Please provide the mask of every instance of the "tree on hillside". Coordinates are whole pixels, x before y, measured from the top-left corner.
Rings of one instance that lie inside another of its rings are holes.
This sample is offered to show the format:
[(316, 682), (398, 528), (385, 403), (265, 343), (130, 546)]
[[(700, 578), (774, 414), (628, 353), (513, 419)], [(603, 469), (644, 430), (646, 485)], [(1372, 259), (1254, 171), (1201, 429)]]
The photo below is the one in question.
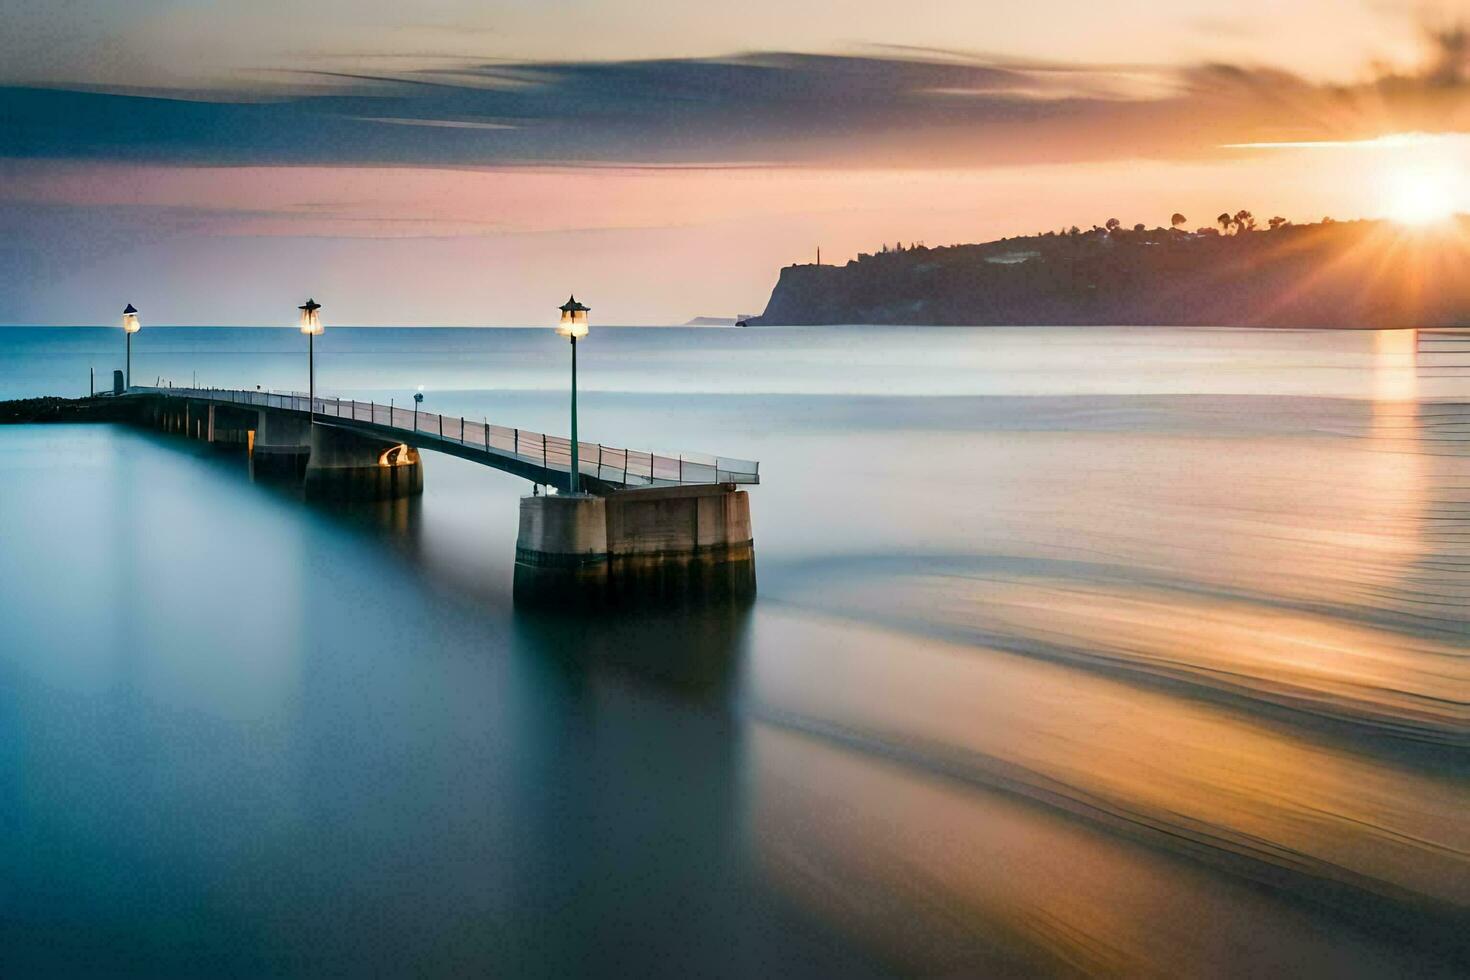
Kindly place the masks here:
[(1105, 224), (1105, 227), (1108, 232), (1116, 232), (1121, 226), (1121, 221), (1116, 218), (1108, 218)]
[(1233, 221), (1237, 230), (1237, 234), (1242, 232), (1255, 230), (1256, 226), (1256, 222), (1251, 212), (1243, 209), (1234, 214)]
[(1286, 218), (1279, 216), (1275, 216), (1269, 219), (1268, 224), (1269, 228), (1274, 231), (1275, 230), (1290, 223)]
[(1187, 218), (1181, 213), (1176, 212), (1171, 217), (1171, 227), (1175, 228), (1179, 228), (1187, 223)]
[(1233, 223), (1233, 219), (1229, 213), (1223, 213), (1218, 216), (1216, 220), (1221, 226), (1223, 232), (1228, 233)]

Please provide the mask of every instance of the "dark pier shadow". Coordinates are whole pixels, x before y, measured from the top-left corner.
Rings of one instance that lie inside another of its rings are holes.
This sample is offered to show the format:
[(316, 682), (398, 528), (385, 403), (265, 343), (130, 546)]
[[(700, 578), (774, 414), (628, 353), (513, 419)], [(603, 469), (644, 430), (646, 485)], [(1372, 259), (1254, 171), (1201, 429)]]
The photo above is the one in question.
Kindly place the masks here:
[(743, 656), (754, 597), (711, 599), (699, 602), (636, 603), (557, 609), (543, 603), (532, 608), (516, 607), (514, 618), (515, 647), (543, 661), (549, 669), (563, 672), (568, 679), (585, 678), (589, 673), (614, 674), (656, 686), (683, 698), (711, 706), (726, 705), (732, 693), (738, 665)]

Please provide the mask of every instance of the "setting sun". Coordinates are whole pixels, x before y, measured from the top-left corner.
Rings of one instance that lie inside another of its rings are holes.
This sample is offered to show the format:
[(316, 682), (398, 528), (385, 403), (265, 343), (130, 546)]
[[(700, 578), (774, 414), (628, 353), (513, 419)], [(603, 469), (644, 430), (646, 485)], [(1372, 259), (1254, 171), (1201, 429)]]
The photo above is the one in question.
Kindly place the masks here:
[(1281, 151), (1304, 159), (1311, 154), (1313, 180), (1320, 184), (1338, 184), (1350, 196), (1359, 198), (1361, 213), (1410, 226), (1425, 226), (1447, 220), (1458, 213), (1470, 211), (1470, 136), (1460, 133), (1394, 132), (1367, 139), (1283, 141), (1224, 144), (1223, 149), (1255, 151)]
[(1455, 213), (1457, 204), (1456, 196), (1460, 189), (1448, 173), (1434, 170), (1411, 169), (1390, 175), (1385, 182), (1385, 213), (1390, 219), (1403, 224), (1420, 226), (1445, 220)]
[(1456, 213), (1470, 208), (1464, 176), (1470, 160), (1470, 150), (1464, 137), (1441, 134), (1404, 134), (1379, 141), (1387, 150), (1380, 164), (1379, 192), (1381, 213), (1391, 220), (1405, 225), (1422, 226), (1447, 220)]

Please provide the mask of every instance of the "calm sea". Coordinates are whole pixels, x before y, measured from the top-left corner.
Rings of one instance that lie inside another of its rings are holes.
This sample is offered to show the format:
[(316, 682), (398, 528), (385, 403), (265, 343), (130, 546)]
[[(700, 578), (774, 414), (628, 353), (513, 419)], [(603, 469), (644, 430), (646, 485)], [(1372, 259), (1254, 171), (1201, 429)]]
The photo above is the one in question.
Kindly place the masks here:
[[(760, 595), (749, 607), (589, 618), (518, 614), (509, 601), (520, 481), (465, 461), (427, 453), (421, 500), (332, 509), (250, 480), (243, 457), (154, 431), (101, 425), (0, 427), (0, 973), (652, 975), (1465, 975), (1470, 958), (1470, 417), (1470, 383), (1426, 362), (1411, 332), (866, 328), (596, 330), (579, 348), (583, 438), (617, 446), (759, 458), (764, 483), (751, 492)], [(317, 345), (317, 391), (402, 405), (422, 386), (428, 410), (556, 433), (566, 431), (567, 346), (548, 330), (328, 329)], [(293, 330), (146, 327), (134, 339), (133, 381), (304, 390), (305, 339)], [(83, 393), (123, 364), (121, 330), (0, 328), (0, 397)]]

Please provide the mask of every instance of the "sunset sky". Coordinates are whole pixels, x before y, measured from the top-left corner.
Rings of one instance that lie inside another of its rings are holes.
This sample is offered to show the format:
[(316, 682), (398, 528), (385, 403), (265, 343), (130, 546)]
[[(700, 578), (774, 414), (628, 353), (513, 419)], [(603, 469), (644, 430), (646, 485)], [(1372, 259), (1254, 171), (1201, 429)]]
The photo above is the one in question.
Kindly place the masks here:
[(1397, 4), (1375, 0), (1076, 2), (1072, 0), (695, 4), (670, 0), (433, 0), (429, 2), (242, 0), (4, 0), (0, 15), (0, 323), (110, 323), (129, 300), (153, 323), (292, 324), (296, 304), (312, 293), (334, 324), (543, 324), (573, 289), (601, 323), (676, 323), (695, 315), (760, 312), (781, 266), (813, 255), (838, 263), (892, 241), (949, 244), (1119, 219), (1156, 225), (1183, 211), (1193, 227), (1240, 208), (1301, 221), (1368, 216), (1427, 222), (1470, 204), (1470, 0)]

